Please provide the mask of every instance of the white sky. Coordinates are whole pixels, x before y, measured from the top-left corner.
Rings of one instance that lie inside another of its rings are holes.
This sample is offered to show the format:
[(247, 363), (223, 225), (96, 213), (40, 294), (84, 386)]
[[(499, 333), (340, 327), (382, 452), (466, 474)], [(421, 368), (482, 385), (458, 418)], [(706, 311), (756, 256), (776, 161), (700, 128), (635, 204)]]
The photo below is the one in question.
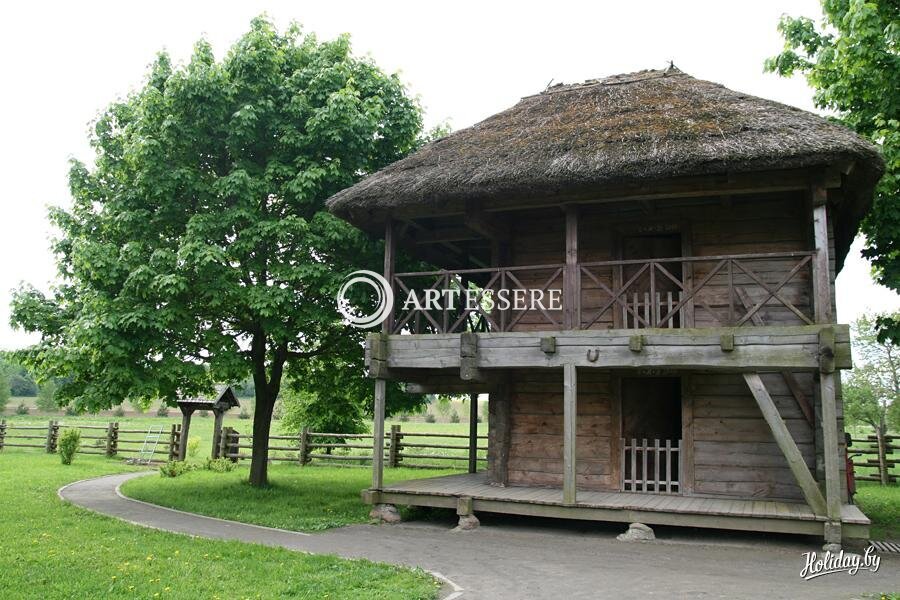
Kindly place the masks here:
[[(46, 290), (56, 274), (48, 242), (51, 231), (46, 219), (47, 205), (68, 205), (67, 160), (72, 155), (88, 161), (87, 125), (107, 103), (141, 84), (146, 68), (158, 50), (165, 48), (178, 60), (187, 60), (194, 42), (204, 35), (220, 55), (247, 29), (250, 18), (265, 11), (281, 28), (294, 19), (323, 39), (350, 32), (357, 54), (369, 54), (387, 71), (398, 71), (426, 108), (428, 126), (447, 120), (458, 130), (512, 105), (521, 97), (541, 90), (550, 82), (574, 82), (612, 74), (665, 66), (670, 59), (685, 72), (735, 89), (812, 110), (811, 93), (802, 78), (788, 80), (762, 73), (762, 61), (783, 47), (775, 26), (782, 12), (819, 18), (819, 1), (692, 2), (667, 0), (659, 2), (448, 2), (219, 2), (182, 0), (146, 2), (5, 2), (0, 9), (0, 70), (4, 81), (0, 106), (0, 348), (16, 348), (34, 339), (8, 328), (10, 290), (24, 280)], [(865, 309), (883, 310), (900, 307), (898, 296), (871, 283), (857, 243), (838, 282), (839, 321), (848, 322)]]

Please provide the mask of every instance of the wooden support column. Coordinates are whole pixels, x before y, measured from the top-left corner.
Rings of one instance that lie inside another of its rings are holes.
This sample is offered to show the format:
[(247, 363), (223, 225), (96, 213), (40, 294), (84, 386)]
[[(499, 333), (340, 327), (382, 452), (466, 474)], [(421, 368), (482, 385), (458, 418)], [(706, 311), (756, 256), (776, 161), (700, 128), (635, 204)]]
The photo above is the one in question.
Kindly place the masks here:
[[(821, 410), (822, 442), (824, 459), (827, 514), (830, 522), (826, 529), (826, 543), (840, 543), (841, 534), (840, 462), (837, 425), (837, 416), (835, 391), (834, 332), (821, 331), (820, 336), (820, 364), (819, 387)], [(816, 323), (821, 324), (833, 323), (829, 243), (829, 232), (827, 210), (827, 190), (824, 185), (817, 184), (811, 189), (813, 232), (815, 255), (813, 261), (813, 292)]]
[(680, 481), (680, 492), (684, 495), (692, 495), (694, 490), (694, 447), (693, 424), (693, 385), (690, 374), (686, 374), (681, 379), (682, 427), (682, 437), (680, 455), (681, 462)]
[(189, 432), (192, 415), (194, 408), (181, 407), (182, 416), (182, 424), (179, 438), (178, 455), (178, 461), (184, 461), (186, 457), (187, 448), (189, 437)]
[(216, 459), (220, 457), (219, 454), (221, 444), (220, 440), (222, 433), (222, 425), (225, 411), (220, 408), (213, 410), (214, 417), (213, 440), (211, 458)]
[(386, 390), (386, 380), (378, 377), (375, 381), (374, 415), (373, 430), (372, 483), (372, 489), (377, 490), (381, 490), (383, 486), (384, 431), (385, 406)]
[[(394, 288), (395, 259), (396, 245), (395, 227), (392, 219), (388, 217), (385, 224), (385, 245), (384, 256), (383, 275), (391, 290)], [(386, 319), (382, 324), (382, 332), (388, 334), (392, 333), (394, 324), (394, 312), (392, 306)]]
[(508, 381), (503, 381), (497, 385), (495, 389), (490, 392), (489, 399), (489, 479), (492, 484), (503, 486), (508, 485), (508, 465), (511, 436), (511, 404), (510, 385)]
[(470, 395), (469, 420), (469, 441), (468, 464), (468, 473), (477, 473), (478, 431), (478, 394), (474, 393)]
[(808, 504), (816, 515), (826, 515), (826, 507), (825, 500), (804, 460), (802, 455), (779, 413), (760, 376), (756, 373), (745, 373), (744, 378), (773, 434), (776, 442), (784, 455), (793, 474)]
[(563, 457), (564, 472), (563, 477), (563, 504), (576, 504), (576, 438), (577, 416), (577, 372), (574, 364), (565, 364), (564, 369), (564, 395), (563, 434), (564, 438)]
[(578, 261), (578, 210), (576, 205), (565, 205), (565, 228), (566, 262), (564, 273), (563, 305), (564, 315), (564, 329), (580, 329), (580, 293)]

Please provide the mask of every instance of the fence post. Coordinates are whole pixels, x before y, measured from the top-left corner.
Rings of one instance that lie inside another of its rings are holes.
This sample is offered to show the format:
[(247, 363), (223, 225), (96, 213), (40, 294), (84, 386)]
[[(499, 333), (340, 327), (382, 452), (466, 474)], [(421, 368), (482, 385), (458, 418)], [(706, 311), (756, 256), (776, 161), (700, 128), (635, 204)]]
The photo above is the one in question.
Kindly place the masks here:
[(400, 459), (399, 454), (399, 444), (401, 436), (400, 430), (401, 426), (398, 424), (393, 424), (390, 429), (390, 441), (388, 466), (393, 468), (398, 467)]
[(0, 452), (3, 448), (7, 425), (5, 419), (0, 420)]
[(217, 441), (218, 446), (216, 450), (216, 458), (226, 458), (227, 452), (227, 446), (230, 433), (231, 429), (230, 427), (224, 427), (219, 434)]
[(309, 428), (305, 426), (302, 429), (300, 434), (299, 451), (299, 457), (300, 465), (302, 466), (310, 462), (309, 451)]
[(887, 486), (889, 482), (888, 466), (886, 456), (886, 446), (885, 437), (883, 429), (879, 427), (880, 428), (876, 428), (876, 442), (877, 448), (878, 468), (881, 486)]
[(178, 449), (180, 429), (180, 424), (173, 423), (170, 430), (169, 441), (168, 459), (170, 462), (176, 460), (178, 453)]
[(107, 429), (105, 453), (107, 457), (111, 457), (117, 455), (117, 447), (119, 422), (110, 422)]
[(58, 424), (54, 421), (50, 419), (48, 426), (47, 435), (45, 445), (45, 449), (47, 453), (52, 453), (56, 452), (58, 431)]
[(240, 442), (240, 435), (238, 431), (232, 428), (229, 428), (225, 451), (225, 456), (229, 458), (232, 462), (236, 463), (240, 460), (238, 456), (240, 450), (239, 446)]

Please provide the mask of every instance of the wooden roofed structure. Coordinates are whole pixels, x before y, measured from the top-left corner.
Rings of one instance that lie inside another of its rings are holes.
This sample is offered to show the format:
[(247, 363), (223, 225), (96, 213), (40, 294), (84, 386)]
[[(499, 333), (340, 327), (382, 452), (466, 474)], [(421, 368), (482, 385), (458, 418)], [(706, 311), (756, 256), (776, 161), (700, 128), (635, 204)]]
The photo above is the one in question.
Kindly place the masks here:
[[(375, 461), (368, 501), (458, 507), (462, 515), (478, 511), (631, 521), (639, 505), (643, 522), (822, 534), (829, 542), (866, 534), (868, 521), (847, 499), (843, 468), (842, 419), (838, 370), (851, 367), (848, 326), (835, 324), (834, 282), (885, 166), (876, 148), (847, 129), (799, 109), (740, 93), (669, 68), (551, 87), (476, 125), (438, 140), (332, 197), (330, 210), (386, 242), (384, 276), (401, 300), (367, 347), (370, 375), (376, 380)], [(490, 394), (488, 472), (385, 487), (382, 477), (384, 381), (390, 377), (422, 391)], [(557, 295), (560, 306), (489, 305), (503, 290), (526, 297)], [(397, 248), (437, 267), (425, 272), (396, 272)], [(459, 293), (474, 294), (474, 303), (453, 303)], [(754, 502), (773, 503), (756, 514)]]

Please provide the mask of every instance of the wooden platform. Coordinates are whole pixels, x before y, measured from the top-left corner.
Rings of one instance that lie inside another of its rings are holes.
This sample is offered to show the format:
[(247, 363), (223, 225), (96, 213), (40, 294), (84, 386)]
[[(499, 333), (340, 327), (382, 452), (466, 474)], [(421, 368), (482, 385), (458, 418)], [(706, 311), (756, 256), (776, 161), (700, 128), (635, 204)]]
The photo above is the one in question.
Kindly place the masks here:
[[(651, 525), (670, 525), (754, 531), (822, 535), (824, 517), (816, 516), (805, 503), (624, 492), (602, 492), (578, 490), (576, 505), (564, 505), (561, 489), (517, 486), (501, 487), (490, 485), (484, 473), (451, 475), (433, 478), (410, 480), (386, 486), (380, 491), (368, 490), (363, 493), (363, 500), (369, 503), (386, 503), (404, 505), (457, 508), (459, 498), (472, 498), (474, 511), (544, 517), (619, 522), (639, 522)], [(870, 521), (855, 505), (842, 505), (843, 536), (847, 538), (868, 538)]]

